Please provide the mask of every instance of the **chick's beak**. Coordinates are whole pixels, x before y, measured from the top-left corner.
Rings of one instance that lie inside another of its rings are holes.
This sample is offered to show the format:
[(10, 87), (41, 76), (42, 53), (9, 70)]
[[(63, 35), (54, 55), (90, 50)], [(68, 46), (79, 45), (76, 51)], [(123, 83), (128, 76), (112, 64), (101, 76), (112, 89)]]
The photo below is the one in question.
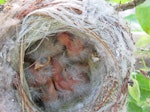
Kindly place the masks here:
[(35, 64), (34, 69), (37, 70), (43, 67), (44, 65), (45, 64), (41, 64), (41, 63), (37, 61), (36, 63), (35, 61)]
[(52, 58), (48, 57), (46, 62), (44, 63), (41, 62), (41, 59), (40, 61), (36, 61), (34, 67), (35, 70), (37, 70), (43, 67), (48, 65), (50, 62), (51, 59)]

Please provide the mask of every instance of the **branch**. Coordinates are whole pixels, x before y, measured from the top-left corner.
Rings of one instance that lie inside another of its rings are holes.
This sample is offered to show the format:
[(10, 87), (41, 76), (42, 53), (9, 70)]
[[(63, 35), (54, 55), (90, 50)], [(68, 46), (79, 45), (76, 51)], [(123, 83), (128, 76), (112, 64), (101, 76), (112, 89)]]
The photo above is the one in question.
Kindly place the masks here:
[(129, 9), (131, 9), (137, 6), (146, 1), (147, 0), (134, 0), (125, 4), (120, 4), (115, 6), (115, 9), (118, 11), (123, 11)]

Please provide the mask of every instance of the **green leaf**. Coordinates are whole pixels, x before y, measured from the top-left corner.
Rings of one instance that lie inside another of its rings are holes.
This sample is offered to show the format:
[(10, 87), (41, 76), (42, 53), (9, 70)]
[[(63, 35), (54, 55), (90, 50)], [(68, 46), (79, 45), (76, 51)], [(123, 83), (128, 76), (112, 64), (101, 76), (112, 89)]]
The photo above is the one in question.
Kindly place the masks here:
[(150, 91), (144, 90), (145, 89), (140, 89), (141, 96), (140, 100), (141, 98), (141, 101), (146, 102), (147, 99), (150, 98)]
[(138, 80), (132, 79), (134, 83), (134, 84), (131, 88), (131, 86), (128, 87), (130, 96), (135, 100), (138, 102), (140, 101), (140, 92), (139, 85), (137, 81)]
[(127, 101), (130, 102), (132, 102), (136, 104), (137, 103), (135, 99), (133, 99), (133, 97), (128, 93)]
[(136, 20), (135, 14), (131, 14), (124, 17), (124, 19), (129, 23), (131, 27), (131, 31), (134, 32), (143, 32), (143, 30), (140, 25), (137, 19)]
[(4, 4), (5, 2), (5, 0), (0, 0), (0, 4)]
[(137, 74), (136, 76), (136, 80), (137, 80), (140, 87), (140, 88), (150, 92), (150, 78), (146, 78), (145, 76), (141, 74)]
[(141, 112), (150, 112), (150, 107), (146, 107), (142, 109), (144, 110)]
[(141, 95), (140, 102), (135, 104), (139, 105), (138, 106), (142, 107), (143, 111), (144, 112), (150, 112), (150, 111), (149, 111), (146, 111), (148, 107), (149, 109), (150, 110), (150, 106), (149, 108), (150, 104), (149, 100), (150, 98), (150, 91), (147, 91), (143, 89), (140, 89)]
[(131, 14), (127, 16), (124, 18), (124, 19), (131, 22), (137, 23), (137, 18), (136, 20), (135, 14)]
[(142, 108), (137, 105), (136, 104), (132, 102), (128, 102), (128, 111), (126, 112), (142, 112)]
[[(145, 76), (140, 73), (132, 72), (132, 79), (134, 83), (133, 89), (130, 85), (129, 87), (128, 102), (128, 111), (126, 112), (150, 112), (150, 78), (145, 77)], [(136, 95), (136, 91), (140, 91), (139, 93), (137, 92), (139, 95)], [(135, 96), (140, 96), (138, 97)]]
[(143, 29), (146, 33), (150, 34), (150, 4), (149, 0), (147, 0), (147, 1), (140, 5), (136, 7), (136, 17), (141, 25)]
[(136, 43), (136, 47), (145, 47), (150, 44), (150, 36), (149, 35), (145, 35), (145, 36), (140, 37)]
[(132, 0), (109, 0), (112, 2), (123, 4), (128, 2)]

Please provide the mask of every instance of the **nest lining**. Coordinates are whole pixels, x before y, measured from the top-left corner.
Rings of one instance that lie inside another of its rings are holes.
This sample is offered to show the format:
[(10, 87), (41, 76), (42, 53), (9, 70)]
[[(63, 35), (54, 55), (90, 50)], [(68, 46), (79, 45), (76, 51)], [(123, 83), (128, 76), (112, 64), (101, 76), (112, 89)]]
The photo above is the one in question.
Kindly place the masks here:
[[(78, 42), (74, 44), (73, 43), (74, 47), (78, 47), (79, 42), (82, 42), (82, 46), (85, 49), (78, 54), (73, 54), (76, 56), (72, 56), (72, 54), (68, 54), (68, 51), (65, 45), (61, 45), (60, 40), (59, 42), (57, 38), (56, 40), (56, 33), (55, 36), (46, 38), (42, 41), (43, 40), (40, 40), (36, 42), (30, 47), (26, 50), (25, 60), (25, 63), (31, 63), (26, 66), (25, 67), (25, 75), (27, 76), (27, 80), (30, 84), (28, 85), (32, 87), (33, 90), (34, 85), (30, 83), (36, 83), (35, 78), (36, 77), (33, 78), (31, 73), (27, 73), (29, 72), (29, 68), (33, 66), (35, 67), (35, 61), (44, 61), (43, 65), (48, 61), (48, 57), (49, 57), (53, 60), (58, 61), (63, 67), (64, 65), (63, 72), (60, 74), (64, 74), (64, 72), (68, 72), (75, 82), (76, 81), (81, 81), (80, 83), (83, 81), (83, 84), (79, 85), (78, 84), (72, 85), (74, 89), (70, 91), (71, 87), (71, 85), (68, 89), (70, 90), (59, 90), (59, 89), (56, 85), (55, 78), (52, 72), (56, 73), (54, 72), (57, 67), (52, 69), (52, 65), (49, 61), (49, 65), (45, 65), (44, 67), (47, 66), (43, 71), (40, 71), (41, 67), (37, 68), (38, 69), (39, 75), (43, 75), (43, 79), (45, 77), (44, 82), (37, 82), (41, 80), (36, 81), (39, 85), (38, 89), (39, 88), (46, 85), (45, 82), (48, 78), (52, 77), (53, 82), (55, 87), (55, 91), (57, 91), (58, 95), (58, 97), (56, 101), (51, 101), (49, 98), (49, 104), (46, 103), (45, 105), (49, 105), (50, 106), (46, 108), (47, 110), (56, 111), (55, 109), (61, 107), (57, 107), (59, 103), (63, 108), (64, 104), (66, 108), (69, 103), (69, 105), (73, 104), (77, 100), (86, 99), (83, 97), (87, 97), (87, 93), (88, 95), (93, 87), (89, 87), (94, 85), (92, 85), (92, 80), (96, 80), (91, 73), (91, 66), (96, 66), (96, 63), (100, 61), (100, 58), (93, 56), (97, 53), (95, 49), (94, 51), (94, 46), (91, 42), (83, 40), (85, 39), (75, 37), (72, 35), (74, 42)], [(95, 59), (95, 63), (91, 63), (94, 61), (91, 59)], [(77, 76), (77, 74), (84, 75), (82, 76)], [(31, 93), (32, 96), (37, 96)], [(37, 49), (38, 44), (40, 44), (40, 45)], [(35, 49), (37, 50), (33, 52), (34, 48)], [(68, 85), (70, 83), (66, 81)], [(38, 95), (38, 92), (34, 93)], [(46, 93), (50, 95), (51, 97), (50, 93)], [(36, 69), (36, 68), (32, 68), (32, 69)], [(54, 110), (53, 110), (54, 106), (55, 108)], [(28, 62), (26, 62), (27, 59)], [(43, 83), (45, 84), (40, 84)], [(32, 98), (35, 99), (37, 98)]]

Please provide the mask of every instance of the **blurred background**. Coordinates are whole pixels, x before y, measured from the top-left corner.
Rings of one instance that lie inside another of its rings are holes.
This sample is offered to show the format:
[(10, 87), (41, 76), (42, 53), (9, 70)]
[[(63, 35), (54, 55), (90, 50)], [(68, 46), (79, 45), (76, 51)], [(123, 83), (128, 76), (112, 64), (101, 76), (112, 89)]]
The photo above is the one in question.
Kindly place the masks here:
[[(134, 39), (136, 48), (135, 53), (134, 53), (136, 61), (135, 64), (135, 71), (134, 69), (131, 75), (131, 79), (129, 80), (128, 95), (128, 101), (127, 105), (128, 109), (128, 112), (150, 112), (150, 0), (108, 0), (112, 5), (117, 6), (124, 4), (128, 5), (132, 2), (135, 2), (135, 4), (140, 4), (131, 8), (121, 9), (125, 11), (120, 11), (118, 12), (119, 14), (127, 23), (128, 24)], [(142, 2), (140, 3), (136, 3), (136, 1), (138, 2)]]

